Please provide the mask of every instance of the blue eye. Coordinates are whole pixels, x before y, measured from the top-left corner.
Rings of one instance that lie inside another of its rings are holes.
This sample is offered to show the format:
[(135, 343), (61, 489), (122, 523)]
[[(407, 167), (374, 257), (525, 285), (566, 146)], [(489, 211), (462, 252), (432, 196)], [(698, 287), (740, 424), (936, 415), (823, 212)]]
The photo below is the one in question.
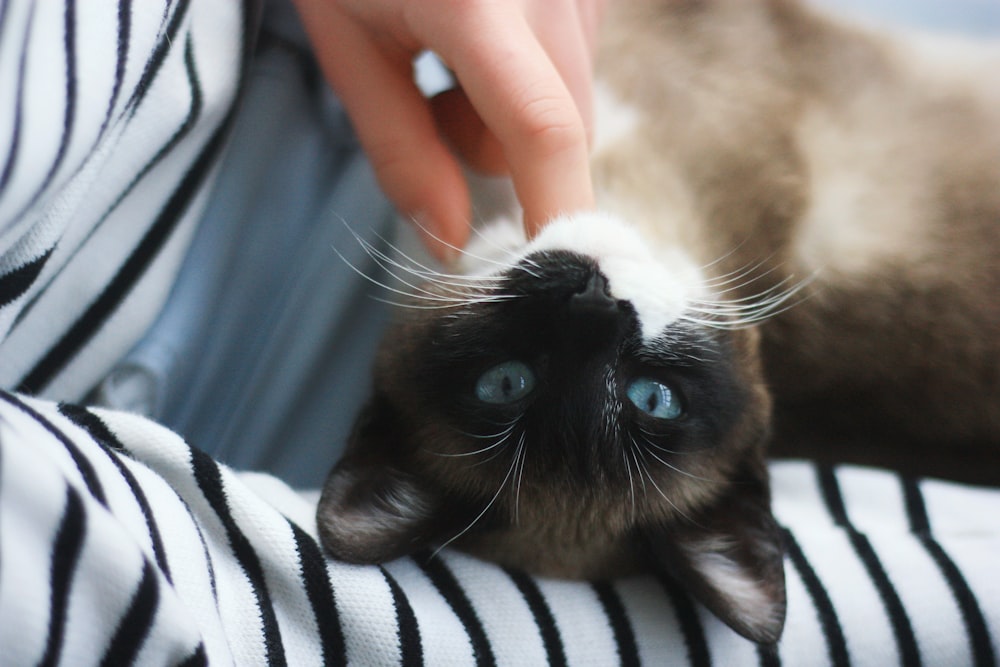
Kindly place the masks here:
[(478, 380), (475, 387), (475, 394), (478, 399), (486, 403), (502, 405), (513, 403), (527, 396), (533, 389), (535, 385), (535, 375), (527, 365), (519, 361), (508, 361), (489, 368)]
[(626, 389), (626, 393), (630, 401), (641, 411), (657, 419), (671, 420), (680, 417), (682, 413), (680, 402), (674, 391), (668, 385), (649, 378), (638, 378), (630, 383)]

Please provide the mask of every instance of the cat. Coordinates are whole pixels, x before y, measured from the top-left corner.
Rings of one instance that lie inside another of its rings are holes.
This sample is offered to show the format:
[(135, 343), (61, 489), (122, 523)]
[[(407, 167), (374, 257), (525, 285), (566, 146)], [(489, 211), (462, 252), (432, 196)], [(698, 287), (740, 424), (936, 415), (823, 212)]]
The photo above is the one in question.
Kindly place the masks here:
[(906, 473), (1000, 482), (1000, 83), (1000, 49), (955, 40), (883, 33), (835, 19), (792, 0), (632, 0), (611, 4), (597, 62), (597, 124), (592, 164), (600, 211), (558, 217), (527, 243), (516, 224), (499, 220), (471, 244), (454, 275), (410, 267), (411, 300), (385, 335), (374, 370), (374, 392), (323, 491), (316, 516), (324, 545), (332, 556), (360, 564), (386, 561), (434, 545), (453, 545), (492, 561), (544, 575), (594, 579), (650, 568), (669, 574), (738, 633), (766, 645), (780, 639), (785, 615), (782, 532), (770, 511), (766, 456), (798, 456), (890, 466)]

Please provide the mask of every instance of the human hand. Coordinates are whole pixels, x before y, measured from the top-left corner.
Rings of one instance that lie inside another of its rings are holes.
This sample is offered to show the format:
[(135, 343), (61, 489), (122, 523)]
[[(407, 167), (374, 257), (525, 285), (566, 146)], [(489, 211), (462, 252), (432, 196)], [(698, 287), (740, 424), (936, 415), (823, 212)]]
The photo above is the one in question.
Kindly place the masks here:
[[(341, 99), (370, 158), (383, 189), (400, 210), (447, 244), (462, 247), (469, 235), (470, 197), (455, 152), (474, 168), (490, 173), (509, 173), (523, 211), (527, 236), (533, 236), (545, 221), (558, 214), (591, 208), (594, 202), (589, 170), (587, 141), (591, 122), (591, 59), (603, 0), (295, 0), (324, 74)], [(413, 82), (412, 59), (425, 48), (434, 51), (453, 71), (461, 87), (427, 101)], [(425, 237), (429, 247), (441, 257), (449, 253), (446, 247)]]

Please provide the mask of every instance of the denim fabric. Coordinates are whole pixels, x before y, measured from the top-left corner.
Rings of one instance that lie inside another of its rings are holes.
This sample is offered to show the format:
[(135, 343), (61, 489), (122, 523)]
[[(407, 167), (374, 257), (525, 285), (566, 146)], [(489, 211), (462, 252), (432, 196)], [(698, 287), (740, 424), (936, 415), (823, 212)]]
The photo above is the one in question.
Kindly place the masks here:
[(149, 415), (222, 461), (242, 469), (267, 470), (300, 487), (320, 484), (342, 448), (354, 416), (368, 392), (371, 358), (386, 316), (386, 306), (371, 298), (376, 290), (348, 264), (377, 279), (380, 274), (352, 234), (356, 233), (377, 246), (395, 234), (395, 214), (378, 187), (341, 108), (327, 89), (310, 58), (286, 25), (284, 30), (265, 24), (240, 117), (208, 207), (169, 301), (153, 328), (99, 387), (97, 402)]

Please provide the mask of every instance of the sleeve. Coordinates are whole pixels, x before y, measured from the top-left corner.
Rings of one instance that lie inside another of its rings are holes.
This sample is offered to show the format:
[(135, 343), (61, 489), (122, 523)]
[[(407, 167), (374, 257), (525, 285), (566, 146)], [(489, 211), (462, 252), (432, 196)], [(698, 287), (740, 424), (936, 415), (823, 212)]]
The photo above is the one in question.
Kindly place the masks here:
[(78, 400), (146, 330), (164, 302), (193, 231), (232, 122), (254, 34), (257, 1), (165, 0), (104, 2), (8, 0), (0, 4), (0, 387)]
[(1000, 491), (900, 477), (883, 471), (854, 467), (824, 468), (795, 462), (772, 465), (776, 514), (787, 529), (788, 620), (783, 640), (770, 652), (739, 637), (688, 598), (668, 579), (648, 575), (601, 583), (538, 579), (451, 551), (418, 554), (379, 566), (353, 566), (325, 559), (317, 542), (313, 515), (317, 494), (296, 492), (270, 475), (231, 472), (159, 425), (126, 413), (85, 409), (4, 394), (0, 398), (0, 642), (5, 664), (224, 664), (261, 665), (726, 664), (798, 665), (995, 664), (1000, 620), (1000, 585), (994, 557), (1000, 547)]

